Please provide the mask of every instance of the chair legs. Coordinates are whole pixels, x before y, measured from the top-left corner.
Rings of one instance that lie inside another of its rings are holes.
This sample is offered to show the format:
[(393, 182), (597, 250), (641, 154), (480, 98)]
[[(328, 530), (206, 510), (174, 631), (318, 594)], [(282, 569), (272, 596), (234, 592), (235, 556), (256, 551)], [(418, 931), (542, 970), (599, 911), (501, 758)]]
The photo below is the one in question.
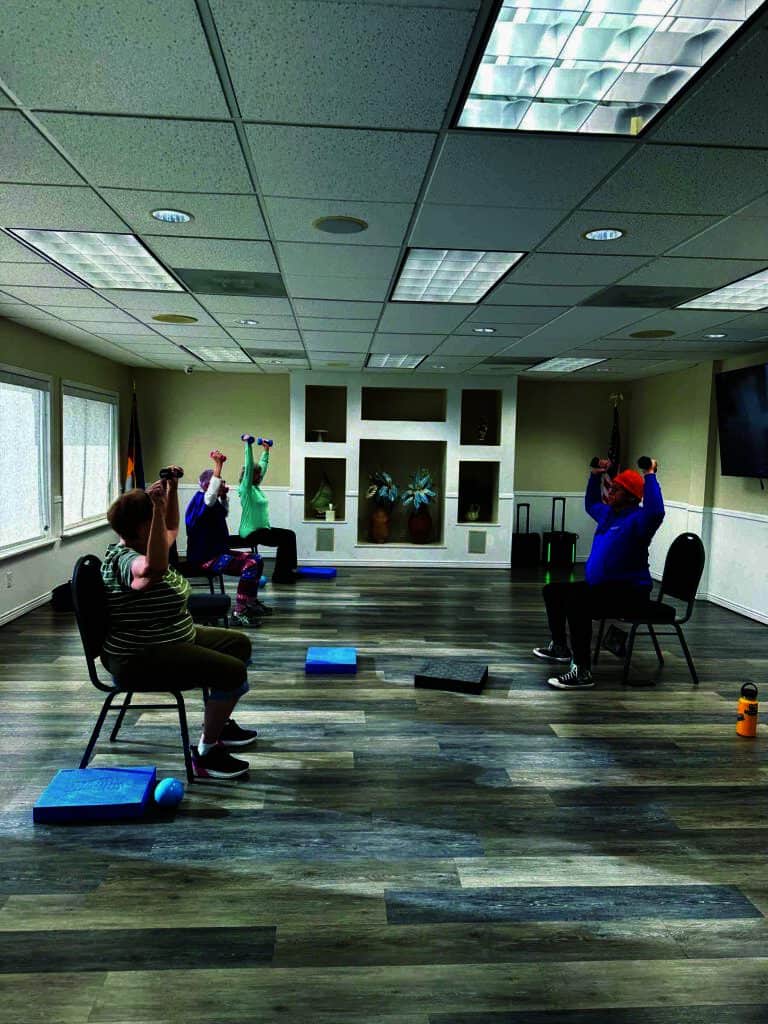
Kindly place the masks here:
[(600, 622), (597, 638), (593, 654), (593, 663), (598, 664), (599, 657), (605, 629), (605, 619), (601, 619)]
[(127, 692), (110, 735), (110, 742), (115, 742), (116, 740), (126, 712), (130, 704), (133, 695), (132, 692)]
[(631, 662), (635, 640), (639, 624), (633, 623), (630, 630), (627, 642), (623, 670), (622, 680), (625, 685), (628, 680)]
[(86, 768), (89, 762), (108, 712), (110, 711), (112, 703), (120, 691), (115, 691), (114, 693), (110, 693), (105, 700), (100, 711), (98, 718), (79, 766), (81, 769)]
[(175, 695), (179, 718), (181, 738), (182, 742), (187, 779), (190, 784), (194, 781), (194, 775), (190, 749), (189, 733), (184, 699), (180, 692)]
[(699, 686), (699, 680), (690, 652), (682, 630), (679, 624), (675, 624), (674, 626), (693, 681), (695, 685)]
[(648, 626), (649, 633), (655, 650), (660, 667), (663, 667), (664, 663), (663, 657), (653, 625), (649, 623)]

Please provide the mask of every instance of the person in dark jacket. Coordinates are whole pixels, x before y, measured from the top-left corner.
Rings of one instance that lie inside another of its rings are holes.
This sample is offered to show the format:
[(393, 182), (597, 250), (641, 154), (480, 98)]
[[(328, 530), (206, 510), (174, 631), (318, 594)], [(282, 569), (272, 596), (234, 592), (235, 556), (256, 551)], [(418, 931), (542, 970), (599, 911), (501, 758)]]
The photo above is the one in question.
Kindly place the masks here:
[[(597, 526), (583, 582), (559, 582), (547, 584), (543, 590), (551, 637), (550, 644), (533, 650), (536, 656), (549, 662), (571, 664), (566, 672), (549, 677), (548, 684), (557, 689), (582, 689), (594, 686), (591, 670), (592, 619), (631, 617), (642, 612), (650, 597), (652, 584), (649, 568), (649, 545), (665, 516), (663, 500), (656, 474), (657, 462), (653, 460), (643, 476), (633, 470), (626, 470), (613, 478), (604, 502), (601, 495), (601, 477), (609, 463), (604, 460), (591, 470), (585, 494), (585, 508)], [(570, 649), (567, 642), (566, 629), (570, 636)]]
[(272, 613), (258, 598), (258, 589), (263, 567), (263, 559), (249, 551), (230, 550), (227, 517), (229, 509), (228, 490), (221, 471), (227, 456), (218, 450), (211, 453), (215, 468), (204, 470), (199, 477), (200, 489), (191, 499), (186, 509), (185, 520), (187, 531), (187, 560), (191, 566), (210, 572), (239, 576), (239, 581), (233, 622), (240, 627), (260, 626), (262, 617)]

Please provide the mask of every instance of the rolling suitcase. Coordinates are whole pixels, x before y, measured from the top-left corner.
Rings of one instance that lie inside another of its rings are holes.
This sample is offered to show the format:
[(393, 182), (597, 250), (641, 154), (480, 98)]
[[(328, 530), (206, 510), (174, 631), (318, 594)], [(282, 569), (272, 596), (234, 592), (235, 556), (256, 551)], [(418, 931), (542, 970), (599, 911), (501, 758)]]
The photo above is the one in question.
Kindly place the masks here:
[[(530, 532), (530, 503), (521, 503), (517, 505), (515, 531), (512, 536), (511, 559), (511, 568), (535, 567), (540, 563), (540, 534)], [(521, 530), (520, 524), (521, 512), (524, 508), (526, 512), (525, 529)]]
[[(565, 497), (554, 497), (552, 507), (551, 530), (543, 534), (543, 564), (548, 568), (573, 568), (576, 558), (576, 546), (578, 534), (565, 531), (565, 509), (566, 501)], [(555, 531), (555, 521), (557, 502), (562, 502), (561, 515), (561, 527), (559, 531)]]

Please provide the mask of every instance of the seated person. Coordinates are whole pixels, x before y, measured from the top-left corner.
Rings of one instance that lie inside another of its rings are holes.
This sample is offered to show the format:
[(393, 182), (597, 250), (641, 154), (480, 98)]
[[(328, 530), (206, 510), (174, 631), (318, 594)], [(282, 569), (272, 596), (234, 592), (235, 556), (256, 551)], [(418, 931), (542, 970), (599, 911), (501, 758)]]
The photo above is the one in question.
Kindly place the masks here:
[(248, 691), (247, 666), (251, 651), (250, 639), (241, 632), (195, 625), (186, 607), (191, 584), (168, 564), (169, 550), (177, 537), (179, 517), (176, 479), (156, 482), (146, 491), (137, 489), (126, 492), (112, 504), (107, 514), (109, 523), (121, 540), (109, 546), (102, 565), (102, 576), (108, 597), (108, 629), (102, 651), (102, 662), (118, 684), (137, 690), (161, 686), (180, 690), (210, 687), (200, 741), (191, 751), (195, 776), (228, 779), (247, 774), (249, 762), (233, 757), (228, 749), (253, 743), (257, 732), (241, 728), (230, 715), (241, 696)]
[[(613, 478), (604, 503), (601, 496), (601, 477), (609, 463), (603, 459), (591, 472), (586, 489), (585, 502), (586, 512), (598, 523), (583, 582), (557, 582), (546, 585), (543, 592), (552, 640), (546, 647), (536, 647), (533, 652), (537, 657), (553, 662), (570, 663), (570, 668), (563, 674), (549, 677), (548, 685), (561, 689), (591, 688), (594, 684), (591, 672), (592, 619), (632, 617), (642, 613), (650, 597), (652, 584), (649, 568), (649, 544), (664, 519), (664, 503), (656, 475), (657, 463), (653, 460), (643, 476), (633, 470), (626, 470)], [(566, 624), (570, 635), (570, 650), (567, 644)]]
[(200, 489), (190, 500), (185, 515), (187, 534), (187, 560), (190, 565), (208, 572), (222, 573), (239, 577), (233, 621), (236, 626), (247, 627), (259, 626), (263, 616), (271, 614), (272, 610), (264, 605), (258, 598), (258, 585), (262, 574), (263, 560), (250, 552), (230, 550), (227, 517), (229, 509), (227, 485), (221, 474), (226, 457), (217, 449), (211, 455), (215, 468), (204, 470), (199, 477)]
[(270, 446), (265, 442), (258, 464), (254, 464), (252, 447), (255, 439), (249, 435), (245, 435), (245, 465), (240, 475), (239, 494), (242, 510), (239, 534), (254, 546), (258, 544), (277, 548), (275, 564), (271, 581), (280, 584), (294, 584), (297, 579), (295, 571), (297, 565), (296, 536), (292, 530), (271, 527), (268, 512), (268, 500), (260, 488), (269, 463)]

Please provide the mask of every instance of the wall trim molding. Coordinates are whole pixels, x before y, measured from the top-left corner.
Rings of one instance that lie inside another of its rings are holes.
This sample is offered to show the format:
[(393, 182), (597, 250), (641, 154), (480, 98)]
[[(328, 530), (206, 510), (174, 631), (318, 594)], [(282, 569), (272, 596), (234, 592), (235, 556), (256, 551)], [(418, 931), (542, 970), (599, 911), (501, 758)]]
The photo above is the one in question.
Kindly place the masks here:
[(51, 600), (52, 591), (50, 590), (35, 597), (22, 604), (8, 610), (4, 613), (0, 615), (0, 627), (17, 618), (26, 614), (45, 604)]

